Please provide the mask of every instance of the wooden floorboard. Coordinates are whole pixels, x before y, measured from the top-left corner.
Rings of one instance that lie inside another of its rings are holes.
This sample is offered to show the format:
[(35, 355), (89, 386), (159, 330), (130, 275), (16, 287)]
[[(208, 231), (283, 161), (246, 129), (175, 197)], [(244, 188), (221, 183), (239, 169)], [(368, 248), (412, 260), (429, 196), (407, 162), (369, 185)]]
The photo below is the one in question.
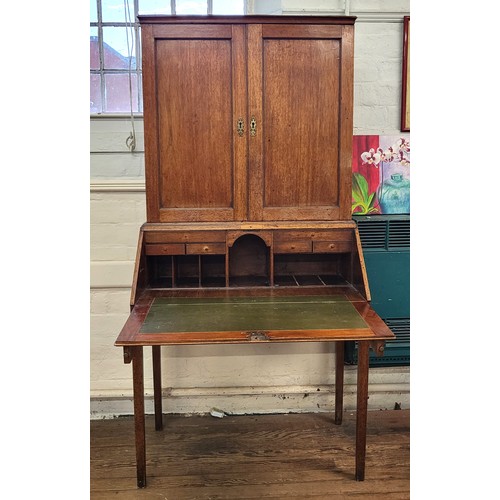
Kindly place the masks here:
[(136, 478), (133, 419), (128, 417), (90, 422), (90, 487), (91, 499), (140, 499), (144, 498), (176, 500), (193, 499), (221, 499), (238, 500), (264, 498), (323, 499), (410, 499), (410, 417), (409, 410), (368, 412), (366, 472), (364, 482), (354, 481), (355, 412), (345, 412), (342, 426), (333, 425), (333, 414), (291, 414), (248, 416), (227, 416), (221, 419), (208, 416), (178, 416), (164, 415), (164, 431), (154, 431), (154, 417), (146, 416), (147, 484), (146, 489), (136, 489)]

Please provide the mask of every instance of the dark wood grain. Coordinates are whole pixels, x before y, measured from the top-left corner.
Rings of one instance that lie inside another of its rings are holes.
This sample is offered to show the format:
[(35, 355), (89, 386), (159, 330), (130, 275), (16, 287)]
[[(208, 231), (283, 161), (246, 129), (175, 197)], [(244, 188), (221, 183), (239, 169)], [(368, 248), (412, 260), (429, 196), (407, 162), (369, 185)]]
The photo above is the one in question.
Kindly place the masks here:
[(143, 108), (145, 163), (146, 202), (147, 222), (160, 221), (159, 177), (159, 161), (158, 154), (159, 146), (158, 139), (157, 100), (155, 70), (156, 65), (155, 54), (155, 42), (153, 34), (153, 26), (144, 24), (141, 28), (142, 70), (143, 98)]
[(344, 375), (344, 350), (345, 342), (341, 341), (335, 344), (335, 355), (336, 359), (335, 366), (335, 416), (334, 423), (339, 426), (342, 422), (343, 410), (343, 397)]
[[(352, 127), (353, 32), (354, 17), (299, 18), (287, 16), (286, 20), (271, 16), (229, 17), (140, 16), (143, 27), (144, 64), (145, 114), (150, 115), (145, 121), (147, 191), (154, 190), (148, 197), (148, 220), (160, 222), (343, 220), (350, 220), (350, 166)], [(245, 131), (242, 135), (235, 133), (238, 120), (242, 121)], [(252, 120), (256, 125), (255, 135), (249, 132)]]
[[(239, 25), (232, 25), (232, 71), (233, 93), (233, 114), (232, 118), (233, 138), (233, 157), (234, 167), (233, 204), (234, 208), (233, 219), (237, 221), (248, 220), (248, 137), (249, 125), (248, 106), (247, 83), (247, 57), (246, 32), (243, 26)], [(245, 124), (246, 134), (241, 137), (235, 132), (237, 121), (241, 118)], [(218, 142), (215, 148), (218, 151)]]
[(313, 253), (345, 253), (350, 252), (352, 247), (351, 242), (345, 241), (315, 241), (313, 244)]
[(345, 241), (352, 242), (352, 230), (346, 230), (324, 231), (311, 229), (307, 230), (286, 230), (284, 229), (279, 231), (274, 232), (274, 242), (283, 241), (303, 240), (320, 241)]
[(236, 499), (258, 498), (329, 499), (353, 498), (362, 499), (410, 499), (410, 414), (408, 410), (393, 411), (368, 411), (366, 471), (364, 482), (353, 481), (354, 457), (352, 453), (356, 414), (352, 411), (344, 411), (342, 426), (333, 426), (333, 413), (229, 416), (222, 419), (205, 416), (188, 416), (169, 415), (163, 432), (154, 432), (154, 416), (146, 415), (146, 436), (148, 444), (148, 488), (144, 491), (136, 490), (134, 449), (131, 445), (134, 425), (131, 417), (93, 421), (90, 425), (90, 494), (92, 499), (126, 498), (133, 499), (145, 496), (149, 498), (200, 499), (217, 498)]
[(410, 16), (403, 16), (403, 46), (402, 69), (402, 84), (401, 107), (401, 131), (406, 132), (410, 132), (409, 111), (409, 103), (410, 81), (409, 69), (410, 67), (409, 60), (410, 62)]
[(313, 24), (328, 25), (332, 24), (347, 25), (355, 24), (356, 16), (286, 16), (264, 15), (238, 16), (225, 16), (221, 15), (201, 16), (194, 15), (184, 16), (179, 15), (175, 16), (155, 15), (139, 15), (138, 18), (142, 25), (153, 24), (174, 24), (178, 23), (187, 24), (283, 24)]
[(142, 228), (140, 229), (136, 253), (131, 291), (130, 302), (130, 309), (134, 306), (136, 299), (143, 291), (147, 285), (147, 278), (146, 261), (144, 247), (144, 232)]
[[(349, 431), (356, 436), (355, 479), (362, 480), (365, 474), (369, 344), (378, 349), (394, 335), (369, 305), (370, 296), (359, 235), (351, 216), (351, 174), (354, 17), (297, 16), (140, 16), (142, 31), (147, 220), (141, 229), (131, 295), (132, 312), (114, 344), (125, 348), (125, 362), (133, 362), (137, 486), (146, 486), (146, 462), (144, 408), (143, 346), (153, 346), (153, 376), (156, 429), (162, 427), (160, 349), (162, 345), (277, 342), (337, 342), (336, 358), (335, 423), (343, 421), (343, 343), (357, 339), (359, 346), (357, 423)], [(288, 446), (290, 435), (297, 445), (308, 443), (300, 456), (307, 464), (298, 482), (292, 480), (299, 455), (287, 447), (288, 466), (283, 489), (237, 462), (234, 470), (245, 471), (252, 494), (241, 481), (235, 485), (229, 471), (213, 467), (227, 491), (208, 490), (218, 498), (287, 497), (314, 481), (314, 495), (334, 498), (327, 475), (335, 468), (352, 479), (353, 463), (337, 458), (322, 468), (319, 461), (332, 451), (330, 431), (323, 445), (315, 451), (308, 437), (280, 430)], [(219, 304), (243, 298), (253, 306), (245, 311), (198, 311), (196, 318), (172, 309), (164, 319), (161, 297), (192, 302), (200, 298)], [(200, 482), (187, 480), (182, 464), (171, 464), (156, 486), (169, 485), (169, 498), (198, 498)], [(203, 465), (212, 462), (214, 441), (223, 450), (240, 453), (223, 434), (198, 443), (193, 456)], [(283, 458), (282, 452), (257, 448), (251, 453), (265, 469)], [(99, 478), (95, 496), (120, 493), (120, 488), (105, 486), (106, 478)], [(367, 495), (370, 491), (351, 484), (349, 496)], [(205, 472), (203, 487), (212, 488), (215, 481)], [(283, 303), (283, 299), (294, 304), (268, 309), (269, 302)], [(166, 453), (177, 459), (175, 443), (169, 443)], [(254, 435), (263, 438), (273, 436), (265, 428)], [(394, 489), (386, 495), (388, 499), (404, 490)], [(151, 478), (155, 478), (158, 464), (153, 461)], [(352, 444), (342, 445), (351, 457)], [(153, 309), (157, 323), (147, 317)], [(314, 303), (313, 310), (299, 312)], [(169, 431), (164, 438), (176, 440)], [(124, 489), (124, 497), (135, 495)]]
[(145, 239), (146, 243), (173, 243), (184, 242), (188, 243), (193, 242), (197, 243), (210, 242), (226, 242), (226, 232), (223, 230), (216, 231), (212, 230), (200, 231), (202, 230), (191, 229), (187, 231), (179, 231), (170, 229), (163, 224), (161, 231), (148, 230), (147, 226), (144, 228), (145, 232)]
[(369, 353), (369, 342), (365, 341), (358, 341), (358, 348), (357, 386), (356, 437), (356, 450), (355, 479), (358, 481), (364, 481), (365, 477), (366, 448), (367, 430), (366, 432), (367, 418), (368, 389)]
[(161, 346), (152, 346), (153, 379), (154, 401), (155, 425), (155, 429), (158, 431), (163, 429), (162, 408), (162, 395), (161, 372)]
[(338, 165), (340, 191), (339, 192), (339, 220), (347, 220), (352, 218), (352, 145), (353, 123), (354, 67), (353, 61), (354, 57), (354, 26), (344, 25), (342, 28), (341, 51), (342, 55), (340, 63), (341, 67), (340, 72), (341, 80), (340, 109), (339, 146), (339, 167)]
[(248, 135), (249, 142), (248, 157), (248, 181), (249, 185), (248, 198), (248, 220), (253, 221), (259, 221), (263, 220), (263, 207), (262, 198), (264, 190), (263, 162), (264, 146), (264, 136), (262, 132), (263, 122), (262, 84), (263, 70), (262, 51), (263, 51), (262, 28), (262, 24), (250, 24), (247, 28), (247, 32), (248, 42), (247, 46), (248, 96), (248, 104), (250, 112), (249, 119), (254, 118), (258, 127), (258, 133), (254, 136)]
[(239, 231), (240, 233), (259, 230), (275, 230), (286, 231), (293, 230), (310, 231), (313, 233), (320, 231), (355, 229), (357, 226), (356, 222), (351, 219), (343, 221), (336, 220), (322, 221), (317, 220), (305, 221), (292, 220), (288, 221), (254, 221), (232, 222), (221, 221), (219, 222), (192, 222), (170, 223), (166, 224), (158, 223), (146, 223), (142, 226), (146, 234), (180, 232), (187, 232), (195, 234), (201, 234), (197, 231)]
[(137, 486), (143, 489), (146, 485), (146, 455), (144, 399), (143, 346), (136, 346), (132, 348), (133, 389), (134, 401), (134, 415), (135, 437)]
[[(159, 139), (161, 146), (159, 153), (161, 176), (160, 195), (161, 207), (167, 215), (168, 209), (231, 209), (233, 201), (232, 190), (233, 183), (232, 128), (232, 90), (231, 85), (232, 53), (230, 40), (218, 39), (175, 40), (163, 39), (156, 43), (156, 65), (159, 123)], [(181, 220), (179, 210), (175, 210), (176, 217), (168, 217), (169, 220)], [(216, 149), (212, 147), (214, 139), (219, 144)], [(203, 74), (203, 86), (199, 81)]]
[[(244, 27), (218, 24), (162, 24), (146, 24), (143, 31), (143, 45), (148, 53), (143, 56), (144, 85), (148, 93), (145, 111), (151, 118), (145, 120), (145, 140), (148, 148), (146, 182), (148, 194), (148, 220), (158, 222), (230, 220), (244, 220), (246, 213), (246, 141), (233, 141), (238, 117), (246, 117), (246, 72)], [(218, 146), (213, 148), (214, 139)]]
[(155, 38), (159, 39), (186, 40), (191, 39), (195, 40), (198, 39), (200, 40), (209, 38), (214, 39), (230, 39), (232, 34), (232, 29), (231, 25), (217, 25), (213, 23), (208, 24), (198, 23), (194, 25), (188, 23), (178, 22), (176, 23), (163, 23), (153, 24), (152, 28), (152, 32)]
[(145, 244), (145, 255), (184, 255), (186, 252), (186, 246), (182, 243), (174, 243), (170, 244)]
[(329, 24), (319, 25), (305, 23), (288, 23), (286, 24), (263, 24), (262, 29), (262, 34), (264, 38), (293, 39), (293, 38), (300, 39), (319, 39), (340, 38), (342, 35), (342, 24), (328, 25)]
[(293, 240), (291, 241), (279, 242), (275, 242), (273, 248), (273, 252), (277, 254), (284, 253), (289, 253), (293, 254), (302, 253), (312, 253), (312, 242), (305, 240)]
[(356, 228), (353, 234), (353, 239), (352, 246), (353, 244), (352, 263), (352, 279), (351, 281), (356, 288), (361, 292), (367, 301), (371, 301), (371, 296), (366, 268), (364, 260), (362, 245), (358, 229)]
[(192, 243), (186, 245), (186, 253), (189, 254), (203, 255), (204, 254), (226, 254), (226, 245), (223, 243), (215, 243), (209, 242), (211, 243)]
[[(263, 163), (264, 179), (264, 210), (271, 207), (309, 207), (336, 206), (338, 202), (338, 173), (337, 169), (338, 147), (338, 115), (329, 111), (338, 107), (339, 95), (339, 41), (335, 40), (279, 39), (264, 39), (263, 52), (263, 77), (262, 81), (263, 105), (262, 130), (265, 151)], [(318, 211), (314, 219), (339, 219), (333, 216), (324, 217), (322, 212)]]
[(364, 340), (389, 340), (394, 338), (394, 334), (373, 310), (352, 287), (324, 287), (322, 288), (299, 289), (297, 292), (292, 289), (246, 288), (241, 289), (235, 288), (218, 290), (214, 289), (202, 289), (197, 293), (193, 290), (161, 290), (143, 294), (129, 317), (115, 343), (116, 346), (139, 345), (168, 345), (185, 344), (248, 343), (252, 343), (253, 339), (249, 337), (249, 332), (245, 329), (238, 329), (227, 331), (215, 329), (204, 331), (194, 331), (178, 333), (140, 333), (155, 297), (202, 298), (208, 299), (212, 298), (255, 297), (265, 298), (282, 297), (312, 297), (326, 295), (337, 294), (349, 301), (365, 323), (367, 327), (349, 326), (333, 328), (310, 328), (269, 330), (265, 332), (270, 342), (290, 342)]
[(248, 66), (249, 109), (257, 121), (257, 134), (249, 139), (249, 196), (250, 218), (254, 220), (350, 220), (351, 199), (340, 193), (349, 188), (351, 180), (345, 176), (345, 160), (352, 150), (345, 138), (352, 133), (352, 122), (341, 113), (352, 111), (352, 81), (344, 99), (344, 86), (352, 76), (352, 52), (345, 45), (352, 44), (352, 35), (343, 40), (344, 26), (321, 26), (301, 24), (293, 25), (249, 25)]

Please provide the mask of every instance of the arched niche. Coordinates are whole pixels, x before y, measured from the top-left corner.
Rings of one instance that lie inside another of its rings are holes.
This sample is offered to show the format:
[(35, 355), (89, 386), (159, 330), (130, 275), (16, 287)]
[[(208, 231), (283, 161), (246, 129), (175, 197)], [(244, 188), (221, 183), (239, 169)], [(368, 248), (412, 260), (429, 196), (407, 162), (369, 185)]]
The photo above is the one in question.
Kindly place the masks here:
[(244, 234), (236, 239), (233, 244), (229, 249), (229, 282), (230, 286), (270, 286), (270, 249), (262, 238), (254, 234)]

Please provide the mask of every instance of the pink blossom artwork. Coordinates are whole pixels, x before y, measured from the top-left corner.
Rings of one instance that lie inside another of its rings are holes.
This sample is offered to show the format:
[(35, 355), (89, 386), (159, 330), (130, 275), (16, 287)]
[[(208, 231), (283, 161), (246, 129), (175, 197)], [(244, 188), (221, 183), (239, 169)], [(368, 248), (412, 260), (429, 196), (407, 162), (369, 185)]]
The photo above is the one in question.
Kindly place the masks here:
[(410, 214), (410, 142), (408, 133), (397, 136), (362, 135), (353, 137), (352, 213), (359, 215), (384, 214)]

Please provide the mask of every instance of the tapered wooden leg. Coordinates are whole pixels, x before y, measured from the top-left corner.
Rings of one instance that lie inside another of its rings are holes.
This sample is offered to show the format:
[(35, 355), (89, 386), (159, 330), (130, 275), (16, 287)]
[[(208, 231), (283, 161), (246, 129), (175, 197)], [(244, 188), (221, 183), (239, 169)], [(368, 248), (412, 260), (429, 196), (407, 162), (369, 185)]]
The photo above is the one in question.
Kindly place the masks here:
[(135, 346), (131, 349), (132, 355), (133, 379), (134, 411), (135, 434), (136, 456), (137, 478), (137, 485), (140, 489), (146, 486), (146, 458), (145, 435), (144, 393), (143, 349), (143, 346)]
[(344, 375), (344, 341), (340, 341), (335, 344), (336, 353), (335, 376), (335, 418), (334, 423), (338, 425), (342, 424), (343, 408), (343, 397)]
[(356, 450), (355, 479), (363, 482), (365, 473), (366, 441), (367, 412), (368, 394), (368, 379), (369, 357), (369, 341), (358, 341), (358, 357), (357, 380), (357, 401), (356, 424)]
[(152, 349), (153, 376), (154, 398), (155, 424), (156, 431), (163, 430), (162, 405), (162, 395), (161, 372), (161, 346), (153, 346)]

